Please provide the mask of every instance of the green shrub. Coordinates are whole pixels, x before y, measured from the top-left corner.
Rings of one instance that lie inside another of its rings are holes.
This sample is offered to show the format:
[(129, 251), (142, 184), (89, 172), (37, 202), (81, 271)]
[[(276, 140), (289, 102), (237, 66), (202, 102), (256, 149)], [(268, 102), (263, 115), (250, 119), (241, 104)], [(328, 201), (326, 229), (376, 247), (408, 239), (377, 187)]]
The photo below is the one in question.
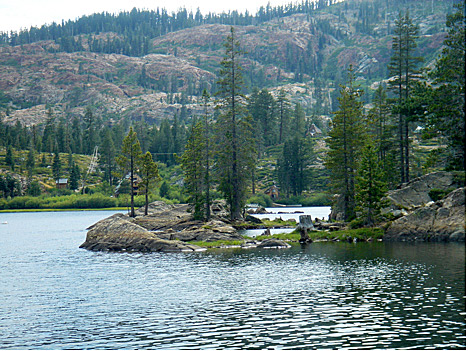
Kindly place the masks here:
[(352, 220), (349, 225), (350, 229), (354, 229), (361, 228), (363, 227), (365, 223), (365, 219), (363, 218), (357, 218), (353, 220)]
[(40, 199), (36, 198), (31, 198), (25, 202), (25, 208), (28, 209), (37, 209), (41, 208), (42, 202)]
[(453, 181), (456, 185), (458, 187), (465, 187), (466, 185), (466, 172), (464, 171), (454, 171), (453, 174)]
[(264, 207), (272, 207), (273, 203), (273, 201), (270, 196), (262, 193), (261, 194), (257, 194), (247, 199), (247, 203), (252, 204), (257, 204)]
[(25, 205), (27, 201), (31, 199), (30, 197), (24, 196), (17, 196), (19, 197), (15, 197), (8, 201), (7, 208), (10, 209), (24, 209), (26, 208)]
[(306, 196), (292, 196), (288, 198), (282, 198), (277, 201), (278, 203), (288, 205), (294, 205), (299, 204), (303, 206), (331, 206), (331, 201), (329, 197), (326, 193), (318, 193), (308, 197)]
[(429, 191), (429, 196), (433, 202), (443, 199), (441, 198), (443, 198), (453, 190), (453, 189), (450, 190), (446, 190), (434, 188)]

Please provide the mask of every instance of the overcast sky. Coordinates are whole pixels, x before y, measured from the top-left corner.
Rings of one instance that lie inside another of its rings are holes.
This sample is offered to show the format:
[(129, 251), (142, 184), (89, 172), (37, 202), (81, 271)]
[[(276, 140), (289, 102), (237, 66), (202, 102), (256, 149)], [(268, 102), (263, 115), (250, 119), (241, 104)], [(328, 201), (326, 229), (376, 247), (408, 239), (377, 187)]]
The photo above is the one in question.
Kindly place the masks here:
[[(55, 22), (59, 23), (63, 20), (75, 19), (83, 15), (106, 11), (112, 13), (117, 13), (123, 10), (130, 10), (134, 7), (142, 9), (148, 9), (165, 8), (170, 11), (174, 11), (181, 7), (185, 7), (194, 11), (199, 7), (202, 13), (227, 11), (236, 9), (243, 12), (247, 10), (252, 13), (256, 12), (260, 6), (266, 6), (268, 0), (244, 0), (226, 1), (220, 0), (216, 1), (212, 0), (98, 0), (75, 0), (71, 1), (63, 0), (0, 0), (0, 31), (8, 31), (12, 30), (16, 31), (33, 26), (38, 26)], [(291, 2), (288, 0), (269, 0), (272, 6)]]

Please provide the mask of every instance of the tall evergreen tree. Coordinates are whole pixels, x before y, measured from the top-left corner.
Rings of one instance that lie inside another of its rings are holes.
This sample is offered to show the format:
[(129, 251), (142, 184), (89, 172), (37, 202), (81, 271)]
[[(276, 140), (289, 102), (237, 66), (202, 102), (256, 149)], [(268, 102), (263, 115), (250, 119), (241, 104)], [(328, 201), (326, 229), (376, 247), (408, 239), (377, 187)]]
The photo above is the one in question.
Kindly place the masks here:
[(384, 168), (385, 179), (392, 188), (401, 182), (398, 176), (398, 165), (395, 161), (396, 154), (395, 154), (398, 141), (395, 137), (396, 128), (391, 113), (391, 108), (387, 97), (386, 90), (382, 84), (379, 84), (372, 101), (372, 107), (366, 116), (367, 127), (369, 136), (371, 137), (377, 150), (378, 159)]
[(144, 191), (145, 197), (145, 207), (144, 214), (148, 215), (149, 196), (149, 192), (152, 186), (161, 180), (158, 169), (157, 164), (153, 161), (151, 153), (148, 151), (139, 158), (139, 170), (142, 180), (140, 184)]
[(383, 166), (381, 161), (378, 160), (377, 150), (372, 144), (367, 144), (363, 149), (360, 163), (356, 179), (356, 207), (358, 211), (360, 211), (365, 224), (370, 225), (374, 225), (379, 216), (381, 209), (384, 203), (382, 199), (385, 195), (387, 190), (386, 182), (384, 180)]
[(205, 221), (209, 220), (211, 216), (211, 175), (211, 170), (213, 154), (213, 146), (211, 140), (212, 135), (212, 131), (210, 126), (209, 115), (208, 111), (209, 105), (210, 96), (207, 90), (205, 88), (202, 93), (203, 104), (204, 108), (204, 138), (205, 142), (204, 159), (204, 171), (205, 203), (204, 202), (205, 210)]
[(109, 185), (112, 185), (113, 175), (115, 164), (115, 152), (116, 152), (115, 148), (110, 129), (106, 129), (101, 145), (100, 150), (101, 158), (100, 156), (100, 161), (104, 169), (104, 176)]
[(60, 179), (62, 172), (62, 166), (60, 158), (58, 151), (57, 150), (54, 154), (53, 162), (52, 167), (52, 171), (54, 179), (57, 181)]
[(122, 176), (125, 177), (129, 172), (130, 178), (130, 187), (131, 207), (131, 211), (130, 216), (135, 218), (134, 201), (134, 192), (138, 159), (142, 153), (139, 141), (137, 137), (136, 133), (131, 126), (130, 129), (126, 137), (122, 140), (121, 154), (116, 158), (116, 162), (119, 166), (122, 172)]
[(79, 185), (79, 181), (81, 178), (80, 170), (78, 165), (74, 163), (73, 163), (70, 169), (70, 173), (69, 178), (70, 176), (69, 186), (71, 190), (75, 190), (78, 189)]
[(388, 67), (391, 79), (389, 83), (396, 96), (396, 104), (394, 110), (398, 116), (398, 128), (400, 159), (400, 183), (408, 182), (410, 178), (410, 150), (409, 127), (411, 116), (405, 113), (405, 105), (410, 95), (413, 83), (419, 78), (420, 73), (418, 66), (422, 59), (414, 55), (417, 46), (416, 41), (418, 37), (418, 27), (414, 25), (408, 11), (403, 15), (400, 13), (395, 23), (395, 27), (392, 45), (393, 54)]
[(290, 134), (292, 137), (296, 135), (297, 135), (301, 138), (305, 136), (306, 129), (305, 112), (301, 105), (298, 103), (296, 103), (294, 109), (293, 113), (293, 117)]
[(83, 119), (84, 123), (84, 130), (83, 143), (84, 153), (89, 155), (93, 154), (94, 148), (98, 144), (97, 135), (97, 127), (93, 113), (89, 105), (86, 109), (85, 114)]
[(289, 112), (289, 102), (286, 96), (284, 89), (281, 89), (279, 93), (276, 102), (277, 107), (278, 105), (279, 121), (279, 138), (278, 142), (281, 144), (284, 140), (286, 135), (286, 127), (289, 123), (288, 124)]
[(184, 181), (187, 192), (189, 196), (189, 203), (192, 209), (193, 217), (198, 220), (205, 220), (205, 189), (210, 184), (205, 184), (206, 168), (204, 157), (206, 144), (204, 126), (202, 121), (196, 121), (192, 126), (184, 153), (180, 159), (182, 167), (184, 171)]
[(10, 166), (11, 170), (14, 171), (15, 167), (15, 162), (13, 154), (11, 145), (10, 144), (7, 148), (5, 159), (5, 161), (6, 165)]
[(31, 146), (28, 152), (27, 160), (26, 163), (26, 167), (28, 171), (28, 175), (29, 179), (31, 179), (35, 165), (35, 152), (33, 146)]
[(217, 166), (220, 188), (226, 199), (229, 207), (231, 220), (241, 219), (246, 197), (247, 184), (254, 162), (255, 153), (252, 135), (251, 118), (248, 118), (245, 106), (245, 97), (242, 92), (243, 84), (242, 69), (240, 65), (240, 59), (242, 52), (240, 44), (235, 35), (234, 28), (232, 28), (224, 44), (225, 54), (221, 62), (218, 96), (218, 108), (221, 112), (218, 118), (216, 132), (218, 145)]
[(437, 60), (435, 68), (431, 73), (434, 80), (431, 93), (431, 98), (429, 102), (429, 114), (426, 119), (428, 130), (434, 134), (441, 134), (447, 141), (449, 154), (448, 159), (448, 168), (458, 170), (466, 170), (466, 5), (464, 1), (457, 5), (455, 13), (447, 17), (448, 35), (444, 42), (444, 48), (441, 57)]
[(272, 95), (268, 92), (267, 88), (262, 90), (251, 95), (249, 106), (249, 111), (251, 114), (257, 128), (256, 134), (258, 139), (262, 140), (262, 148), (276, 144), (277, 134), (275, 108), (275, 101)]
[(348, 80), (346, 86), (341, 86), (340, 95), (338, 99), (339, 105), (339, 110), (334, 113), (332, 124), (332, 128), (326, 141), (329, 148), (325, 165), (330, 171), (330, 180), (332, 191), (337, 194), (341, 195), (337, 203), (332, 204), (336, 210), (343, 213), (345, 222), (355, 218), (355, 179), (359, 161), (359, 154), (362, 147), (365, 133), (362, 116), (362, 102), (359, 100), (362, 93), (355, 85), (355, 77), (351, 66), (348, 72)]
[(52, 152), (54, 151), (55, 143), (55, 117), (52, 108), (49, 108), (47, 115), (48, 116), (44, 130), (42, 140), (42, 150), (45, 152)]
[(289, 197), (290, 193), (294, 196), (300, 195), (305, 188), (306, 180), (306, 168), (312, 158), (311, 151), (312, 148), (308, 145), (307, 140), (297, 135), (286, 141), (283, 146), (283, 151), (281, 156), (277, 162), (277, 171), (279, 183), (282, 190)]

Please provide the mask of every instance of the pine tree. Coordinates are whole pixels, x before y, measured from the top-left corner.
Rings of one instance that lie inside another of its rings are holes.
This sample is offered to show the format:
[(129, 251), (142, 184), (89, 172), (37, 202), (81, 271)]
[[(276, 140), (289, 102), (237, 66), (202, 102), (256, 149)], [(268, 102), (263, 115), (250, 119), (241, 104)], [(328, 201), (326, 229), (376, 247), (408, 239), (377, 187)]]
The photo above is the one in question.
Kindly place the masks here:
[(368, 134), (373, 141), (378, 153), (377, 153), (379, 162), (382, 162), (384, 169), (385, 177), (390, 187), (396, 186), (399, 182), (397, 164), (394, 159), (396, 150), (397, 141), (395, 138), (396, 128), (391, 115), (391, 110), (387, 97), (386, 90), (382, 84), (379, 84), (372, 101), (373, 107), (371, 108), (366, 116)]
[(398, 129), (400, 160), (400, 183), (408, 182), (410, 178), (410, 166), (409, 123), (412, 116), (408, 115), (404, 110), (405, 104), (409, 97), (414, 81), (418, 79), (420, 72), (417, 68), (422, 59), (413, 55), (417, 46), (416, 41), (418, 37), (418, 27), (413, 24), (408, 11), (404, 16), (400, 13), (398, 18), (395, 22), (395, 27), (392, 47), (393, 53), (388, 67), (389, 73), (392, 78), (389, 83), (396, 96), (396, 104), (394, 110), (398, 117)]
[(283, 146), (283, 151), (281, 156), (277, 162), (277, 172), (279, 184), (283, 192), (287, 193), (286, 194), (288, 198), (291, 193), (294, 196), (299, 196), (305, 188), (306, 180), (306, 168), (312, 159), (311, 150), (312, 148), (308, 145), (307, 140), (297, 135), (286, 141)]
[(211, 195), (210, 191), (211, 185), (211, 169), (213, 154), (213, 146), (211, 140), (212, 135), (208, 111), (210, 96), (207, 90), (205, 88), (202, 93), (203, 104), (204, 108), (204, 138), (205, 142), (204, 159), (204, 170), (205, 174), (204, 176), (205, 198), (205, 220), (208, 221), (211, 216)]
[(278, 106), (279, 112), (279, 140), (278, 140), (280, 144), (283, 143), (286, 133), (285, 134), (286, 127), (289, 123), (288, 124), (289, 114), (289, 102), (286, 97), (286, 93), (285, 93), (284, 89), (281, 89), (279, 93), (278, 97), (276, 101), (276, 105)]
[(34, 148), (31, 146), (29, 150), (27, 158), (26, 165), (28, 172), (28, 177), (31, 178), (32, 176), (35, 165), (35, 155)]
[(435, 68), (431, 73), (434, 82), (431, 93), (431, 99), (429, 103), (429, 114), (427, 117), (426, 122), (428, 129), (436, 134), (440, 133), (447, 141), (449, 154), (448, 157), (448, 169), (460, 170), (466, 170), (466, 14), (466, 4), (463, 2), (457, 5), (455, 13), (447, 17), (448, 35), (444, 42), (444, 48), (441, 57), (437, 60)]
[(184, 153), (180, 159), (182, 167), (184, 171), (184, 183), (189, 197), (188, 201), (192, 209), (194, 219), (201, 220), (205, 219), (205, 199), (204, 194), (205, 186), (205, 169), (206, 165), (204, 161), (204, 154), (206, 142), (203, 124), (201, 121), (197, 121), (192, 126)]
[(277, 129), (276, 126), (275, 105), (275, 101), (272, 95), (268, 92), (267, 88), (253, 94), (250, 99), (249, 110), (256, 126), (257, 126), (256, 131), (257, 138), (262, 141), (261, 145), (262, 149), (275, 144), (277, 138), (276, 133)]
[(209, 103), (210, 97), (208, 92), (204, 89), (202, 95), (204, 114), (203, 119), (194, 121), (190, 130), (184, 152), (180, 160), (184, 173), (184, 179), (186, 190), (189, 196), (189, 200), (193, 213), (195, 219), (208, 221), (211, 216), (211, 212), (210, 208), (211, 202), (211, 193), (210, 195), (212, 164), (213, 154), (211, 136), (211, 124), (209, 120)]
[(60, 179), (61, 175), (61, 168), (62, 166), (60, 158), (58, 151), (57, 150), (54, 154), (53, 162), (52, 167), (52, 171), (54, 179), (57, 181)]
[(364, 224), (373, 225), (379, 217), (381, 209), (384, 203), (382, 199), (385, 195), (387, 190), (386, 182), (384, 180), (384, 176), (382, 163), (378, 160), (376, 147), (368, 143), (363, 149), (360, 163), (356, 179), (356, 209), (361, 212), (361, 216), (364, 221)]
[(70, 179), (69, 186), (71, 190), (75, 190), (78, 189), (79, 185), (79, 181), (81, 178), (80, 170), (78, 165), (77, 164), (73, 164), (71, 167), (70, 174)]
[(347, 86), (341, 86), (340, 95), (338, 99), (339, 105), (339, 110), (334, 113), (332, 124), (332, 128), (326, 141), (329, 148), (325, 165), (330, 171), (330, 180), (332, 191), (340, 196), (339, 202), (333, 204), (336, 210), (343, 213), (345, 222), (351, 220), (355, 217), (355, 178), (358, 165), (359, 154), (362, 147), (364, 136), (364, 127), (362, 117), (362, 103), (360, 100), (361, 92), (355, 85), (355, 77), (351, 66), (348, 72), (348, 77)]
[(44, 129), (42, 141), (42, 150), (45, 152), (52, 152), (54, 151), (55, 141), (55, 120), (54, 113), (51, 107), (48, 111), (47, 113), (48, 119), (47, 117), (46, 125)]
[(130, 216), (135, 218), (134, 201), (134, 185), (137, 167), (137, 162), (142, 152), (138, 138), (132, 127), (130, 129), (126, 137), (122, 140), (121, 154), (116, 158), (116, 162), (120, 168), (122, 172), (122, 176), (125, 177), (129, 171), (130, 177), (130, 183), (131, 207), (131, 211)]
[(168, 185), (167, 181), (163, 181), (163, 182), (160, 187), (159, 191), (159, 195), (164, 198), (168, 198), (170, 189), (169, 183)]
[(15, 169), (15, 163), (14, 159), (11, 145), (10, 144), (7, 148), (5, 159), (5, 161), (6, 165), (10, 166), (12, 171), (16, 170)]
[(145, 210), (144, 214), (148, 215), (149, 196), (149, 192), (152, 186), (161, 180), (158, 169), (157, 164), (153, 161), (151, 153), (148, 151), (139, 158), (139, 170), (142, 180), (140, 184), (144, 190), (145, 196)]
[(40, 167), (45, 167), (47, 166), (47, 162), (45, 153), (43, 153), (41, 159)]
[(106, 129), (104, 137), (101, 144), (100, 151), (101, 156), (100, 161), (104, 168), (104, 176), (109, 185), (112, 185), (114, 166), (115, 168), (115, 148), (110, 129)]
[(255, 152), (252, 134), (251, 120), (246, 113), (245, 104), (245, 97), (242, 92), (243, 83), (242, 70), (239, 62), (242, 53), (239, 42), (236, 37), (232, 26), (231, 31), (224, 44), (226, 50), (225, 55), (221, 63), (217, 108), (221, 111), (216, 123), (216, 133), (218, 146), (217, 159), (217, 169), (220, 187), (229, 206), (231, 220), (241, 219), (246, 197), (247, 185), (254, 163)]
[(296, 134), (300, 137), (304, 137), (305, 136), (306, 128), (305, 116), (305, 112), (301, 105), (298, 103), (296, 103), (294, 108), (293, 115), (293, 119), (290, 134), (293, 138)]
[(93, 150), (98, 143), (97, 138), (97, 133), (96, 131), (97, 127), (93, 113), (90, 107), (87, 107), (83, 120), (85, 125), (83, 126), (85, 127), (83, 139), (84, 153), (89, 155), (93, 154)]

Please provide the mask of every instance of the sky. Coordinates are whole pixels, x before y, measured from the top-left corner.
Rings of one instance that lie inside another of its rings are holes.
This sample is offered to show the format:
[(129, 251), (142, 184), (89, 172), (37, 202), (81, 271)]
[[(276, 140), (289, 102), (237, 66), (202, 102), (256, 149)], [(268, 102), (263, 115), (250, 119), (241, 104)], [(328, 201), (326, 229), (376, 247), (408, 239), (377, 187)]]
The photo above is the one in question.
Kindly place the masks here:
[(212, 0), (97, 0), (80, 0), (76, 1), (58, 0), (0, 0), (0, 31), (7, 32), (12, 31), (18, 31), (21, 29), (28, 29), (32, 26), (40, 26), (44, 24), (49, 24), (53, 22), (59, 23), (63, 20), (75, 19), (83, 15), (87, 15), (98, 12), (103, 12), (116, 13), (126, 10), (130, 10), (135, 7), (141, 9), (148, 9), (165, 8), (170, 12), (182, 7), (195, 11), (199, 7), (203, 15), (209, 12), (219, 12), (233, 10), (243, 11), (247, 10), (251, 13), (255, 13), (260, 6), (266, 6), (269, 1), (272, 6), (288, 3), (292, 1), (286, 0), (244, 0), (226, 1), (220, 0), (216, 1)]

